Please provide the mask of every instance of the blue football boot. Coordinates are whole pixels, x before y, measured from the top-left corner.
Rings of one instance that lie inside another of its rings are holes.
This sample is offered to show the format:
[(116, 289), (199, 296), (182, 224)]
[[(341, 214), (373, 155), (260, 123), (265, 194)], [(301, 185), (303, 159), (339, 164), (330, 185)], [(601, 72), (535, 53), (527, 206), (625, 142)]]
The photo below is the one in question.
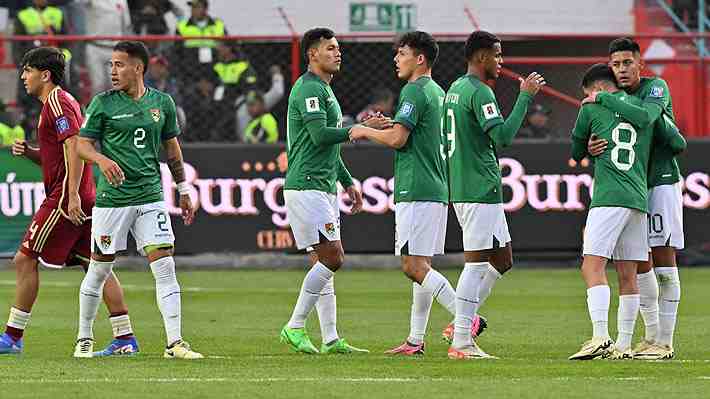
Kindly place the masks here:
[(23, 348), (23, 342), (22, 338), (16, 340), (11, 336), (5, 333), (0, 336), (0, 354), (18, 354), (22, 352)]
[(126, 339), (114, 339), (104, 350), (95, 352), (93, 353), (93, 357), (117, 356), (120, 355), (136, 355), (139, 351), (139, 347), (135, 336), (131, 336), (130, 338)]

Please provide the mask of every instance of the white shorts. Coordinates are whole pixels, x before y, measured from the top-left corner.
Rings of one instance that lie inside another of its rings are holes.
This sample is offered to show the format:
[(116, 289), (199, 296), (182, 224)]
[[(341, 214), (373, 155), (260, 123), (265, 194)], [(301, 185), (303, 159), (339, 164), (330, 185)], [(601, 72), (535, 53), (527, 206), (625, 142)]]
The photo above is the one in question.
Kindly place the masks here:
[(453, 206), (463, 233), (463, 245), (464, 251), (477, 251), (505, 247), (511, 240), (509, 231), (502, 204), (474, 203), (454, 203)]
[(168, 245), (173, 246), (175, 240), (171, 224), (171, 220), (164, 201), (141, 205), (116, 208), (106, 208), (94, 207), (92, 211), (92, 251), (107, 255), (111, 255), (126, 249), (129, 231), (136, 241), (137, 248), (141, 255), (145, 255), (144, 247), (154, 245)]
[(340, 214), (336, 195), (314, 190), (284, 190), (284, 197), (287, 209), (287, 214), (296, 243), (298, 249), (303, 249), (321, 242), (321, 236), (328, 241), (340, 241)]
[(648, 239), (650, 247), (658, 247), (669, 246), (678, 249), (684, 249), (683, 210), (683, 200), (682, 196), (681, 183), (678, 182), (674, 184), (662, 185), (651, 188), (649, 192), (649, 220)]
[(403, 202), (395, 204), (395, 255), (432, 256), (444, 253), (447, 222), (448, 204), (436, 202), (413, 201), (415, 202)]
[(649, 250), (647, 236), (648, 223), (646, 214), (638, 210), (620, 207), (594, 207), (589, 211), (584, 234), (583, 254), (604, 257), (608, 259), (634, 261), (647, 261)]

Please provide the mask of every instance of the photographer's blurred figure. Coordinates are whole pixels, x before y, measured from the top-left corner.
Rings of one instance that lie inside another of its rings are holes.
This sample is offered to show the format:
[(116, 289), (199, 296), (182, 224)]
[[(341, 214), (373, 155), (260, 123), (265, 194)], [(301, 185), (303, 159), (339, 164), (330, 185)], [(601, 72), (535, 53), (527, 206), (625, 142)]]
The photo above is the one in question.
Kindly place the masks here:
[(276, 143), (279, 138), (278, 123), (272, 114), (267, 111), (264, 100), (263, 95), (255, 90), (247, 94), (246, 103), (249, 116), (253, 119), (247, 124), (243, 134), (245, 142), (252, 143)]
[(525, 126), (520, 129), (517, 135), (517, 139), (550, 139), (552, 136), (552, 132), (548, 125), (550, 118), (551, 110), (540, 104), (533, 104), (529, 110), (526, 121)]

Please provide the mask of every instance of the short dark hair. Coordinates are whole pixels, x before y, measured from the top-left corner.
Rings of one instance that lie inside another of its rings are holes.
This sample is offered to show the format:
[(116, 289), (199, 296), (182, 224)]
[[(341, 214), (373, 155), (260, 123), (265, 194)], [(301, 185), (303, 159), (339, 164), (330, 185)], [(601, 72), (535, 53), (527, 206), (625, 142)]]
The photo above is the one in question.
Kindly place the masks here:
[(638, 43), (632, 39), (628, 37), (622, 37), (613, 40), (609, 45), (609, 55), (610, 55), (616, 52), (623, 51), (630, 51), (635, 54), (640, 54), (640, 47)]
[(120, 41), (114, 46), (113, 51), (121, 52), (125, 52), (131, 57), (139, 60), (144, 64), (143, 76), (147, 72), (150, 55), (149, 51), (143, 42), (139, 41)]
[(64, 83), (66, 62), (65, 59), (65, 55), (59, 49), (52, 47), (38, 47), (26, 52), (23, 56), (21, 63), (22, 68), (29, 67), (42, 71), (51, 71), (51, 80), (56, 85), (61, 85)]
[(433, 67), (435, 65), (438, 58), (439, 51), (439, 47), (436, 41), (429, 33), (421, 31), (413, 31), (402, 34), (398, 39), (395, 46), (396, 49), (407, 46), (413, 49), (416, 55), (423, 54), (425, 57), (429, 67)]
[(592, 86), (595, 82), (600, 81), (608, 81), (616, 84), (616, 80), (613, 71), (607, 64), (602, 63), (598, 63), (591, 66), (585, 73), (582, 80), (581, 85), (584, 88)]
[(328, 40), (333, 38), (335, 34), (331, 29), (327, 28), (313, 28), (304, 33), (301, 42), (301, 47), (306, 64), (309, 64), (308, 50), (315, 46), (317, 46), (322, 39)]
[(493, 49), (495, 43), (500, 43), (501, 41), (497, 36), (493, 34), (486, 31), (482, 31), (478, 30), (471, 33), (467, 39), (465, 44), (464, 55), (467, 61), (471, 59), (476, 52), (482, 49)]

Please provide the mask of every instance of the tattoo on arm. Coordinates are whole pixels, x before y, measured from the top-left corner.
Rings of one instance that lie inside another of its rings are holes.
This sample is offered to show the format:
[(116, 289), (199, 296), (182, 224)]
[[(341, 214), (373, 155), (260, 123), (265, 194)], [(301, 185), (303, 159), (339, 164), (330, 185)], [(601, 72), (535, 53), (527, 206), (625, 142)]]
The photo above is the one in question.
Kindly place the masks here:
[(178, 183), (185, 181), (184, 165), (182, 159), (177, 157), (175, 158), (171, 158), (167, 160), (167, 164), (175, 182)]

